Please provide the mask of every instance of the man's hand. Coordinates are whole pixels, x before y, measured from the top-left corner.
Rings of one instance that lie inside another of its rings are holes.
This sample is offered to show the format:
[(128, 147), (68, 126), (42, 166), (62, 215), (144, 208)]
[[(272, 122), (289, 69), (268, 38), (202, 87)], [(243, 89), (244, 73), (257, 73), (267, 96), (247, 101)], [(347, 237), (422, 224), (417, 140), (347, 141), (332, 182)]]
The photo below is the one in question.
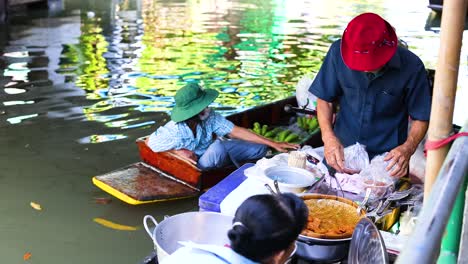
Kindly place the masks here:
[(413, 148), (407, 144), (403, 144), (391, 150), (384, 158), (385, 161), (390, 161), (385, 170), (390, 171), (391, 176), (400, 178), (404, 176), (408, 173), (409, 161), (411, 156), (414, 152), (414, 148)]
[(344, 152), (342, 144), (336, 136), (330, 136), (323, 139), (324, 143), (324, 152), (325, 158), (329, 166), (333, 167), (336, 171), (341, 172), (346, 172), (344, 168)]
[(384, 159), (386, 161), (390, 161), (390, 162), (386, 169), (389, 170), (394, 166), (390, 174), (395, 177), (401, 177), (407, 175), (409, 165), (409, 161), (412, 155), (415, 151), (418, 145), (424, 137), (428, 127), (428, 121), (412, 120), (411, 126), (409, 134), (407, 139), (405, 143), (395, 148), (388, 153)]
[(299, 148), (301, 146), (297, 144), (295, 144), (284, 142), (275, 142), (270, 146), (272, 147), (276, 150), (280, 152), (287, 152), (287, 151), (292, 149), (295, 150)]
[(195, 165), (197, 164), (197, 161), (198, 159), (195, 153), (187, 149), (181, 149), (177, 150), (171, 150), (171, 152), (184, 158)]

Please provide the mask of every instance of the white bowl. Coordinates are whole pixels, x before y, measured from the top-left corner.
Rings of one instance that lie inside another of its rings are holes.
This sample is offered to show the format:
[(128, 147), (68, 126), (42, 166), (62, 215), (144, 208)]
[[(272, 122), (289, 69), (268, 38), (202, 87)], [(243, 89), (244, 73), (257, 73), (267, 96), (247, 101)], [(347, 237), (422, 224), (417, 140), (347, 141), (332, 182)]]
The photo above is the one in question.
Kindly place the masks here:
[(279, 188), (281, 192), (285, 192), (300, 193), (304, 191), (306, 187), (310, 186), (317, 180), (314, 174), (307, 170), (295, 167), (283, 166), (274, 166), (269, 168), (265, 169), (264, 173), (266, 177), (268, 183), (274, 190), (274, 181), (277, 180)]

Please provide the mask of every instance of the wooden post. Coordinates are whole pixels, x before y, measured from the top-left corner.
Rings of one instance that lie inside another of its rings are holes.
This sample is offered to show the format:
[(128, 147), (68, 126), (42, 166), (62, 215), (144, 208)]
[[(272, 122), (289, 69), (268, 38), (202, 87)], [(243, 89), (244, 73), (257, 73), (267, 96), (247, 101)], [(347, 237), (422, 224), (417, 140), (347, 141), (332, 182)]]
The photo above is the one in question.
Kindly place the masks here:
[[(443, 139), (451, 134), (453, 127), (453, 113), (457, 82), (460, 56), (465, 19), (467, 8), (467, 0), (444, 0), (441, 24), (441, 38), (435, 77), (431, 112), (428, 136), (428, 140), (435, 141)], [(427, 157), (425, 181), (425, 189), (424, 196), (427, 197), (443, 163), (448, 151), (448, 146), (433, 150), (427, 151)]]

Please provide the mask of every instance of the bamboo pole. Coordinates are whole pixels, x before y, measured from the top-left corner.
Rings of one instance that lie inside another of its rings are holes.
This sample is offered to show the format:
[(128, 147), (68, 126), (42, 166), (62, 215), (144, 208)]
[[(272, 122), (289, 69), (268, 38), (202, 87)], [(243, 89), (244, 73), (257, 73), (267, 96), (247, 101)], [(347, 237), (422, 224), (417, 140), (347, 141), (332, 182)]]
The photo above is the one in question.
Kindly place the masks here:
[[(453, 113), (457, 82), (462, 38), (467, 7), (467, 0), (444, 0), (441, 24), (441, 37), (435, 77), (433, 95), (431, 112), (428, 135), (428, 140), (433, 141), (437, 141), (446, 138), (452, 132), (453, 126)], [(430, 191), (445, 158), (448, 152), (449, 145), (435, 150), (428, 150), (427, 155), (424, 196), (428, 197)]]
[[(426, 197), (422, 208), (418, 215), (418, 221), (411, 235), (405, 243), (397, 259), (396, 264), (408, 264), (419, 263), (423, 264), (430, 263), (434, 263), (438, 256), (442, 238), (455, 202), (456, 196), (461, 189), (468, 169), (468, 137), (460, 137), (455, 140), (446, 158), (435, 182), (433, 191)], [(468, 119), (461, 131), (468, 132)]]

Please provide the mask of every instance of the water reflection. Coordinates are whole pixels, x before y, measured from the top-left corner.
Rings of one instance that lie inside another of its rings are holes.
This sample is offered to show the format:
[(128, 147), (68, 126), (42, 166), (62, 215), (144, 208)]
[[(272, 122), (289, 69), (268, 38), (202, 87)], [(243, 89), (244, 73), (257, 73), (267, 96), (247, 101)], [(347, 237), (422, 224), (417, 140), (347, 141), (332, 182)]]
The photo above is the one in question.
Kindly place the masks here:
[[(196, 199), (133, 207), (113, 199), (91, 184), (91, 177), (139, 160), (134, 140), (149, 133), (169, 120), (168, 112), (174, 104), (173, 96), (178, 88), (188, 82), (199, 82), (221, 93), (213, 106), (223, 113), (228, 114), (292, 95), (297, 81), (302, 75), (315, 75), (331, 42), (339, 38), (347, 22), (358, 13), (369, 11), (380, 13), (394, 25), (400, 37), (407, 41), (412, 51), (421, 57), (427, 67), (434, 68), (439, 44), (437, 25), (426, 31), (425, 24), (431, 14), (426, 1), (381, 0), (373, 1), (343, 0), (334, 1), (322, 0), (251, 0), (233, 1), (221, 0), (198, 1), (110, 0), (50, 0), (57, 4), (53, 12), (15, 13), (9, 25), (0, 27), (0, 158), (1, 175), (0, 224), (8, 240), (0, 240), (0, 254), (4, 263), (18, 263), (25, 252), (31, 252), (35, 262), (52, 263), (78, 262), (95, 263), (136, 263), (153, 248), (143, 229), (130, 233), (108, 229), (93, 222), (95, 218), (110, 219), (137, 227), (146, 213), (159, 218), (198, 208)], [(464, 121), (468, 109), (462, 103), (466, 97), (467, 49), (463, 46), (457, 109), (460, 113), (458, 119)], [(31, 200), (40, 203), (44, 209), (39, 213), (29, 208)], [(109, 204), (97, 204), (95, 197), (111, 200)], [(116, 252), (126, 252), (115, 259)]]
[[(346, 23), (356, 14), (370, 9), (382, 14), (395, 25), (400, 36), (410, 44), (410, 48), (423, 58), (428, 67), (435, 68), (435, 53), (425, 51), (429, 46), (438, 45), (436, 33), (422, 31), (417, 25), (410, 29), (406, 23), (415, 23), (410, 19), (396, 19), (397, 12), (393, 11), (397, 4), (384, 1), (373, 2), (359, 1), (255, 1), (194, 1), (182, 2), (139, 0), (126, 1), (86, 2), (80, 7), (74, 1), (61, 7), (63, 17), (37, 18), (25, 24), (19, 23), (10, 26), (10, 42), (4, 47), (1, 59), (4, 65), (2, 82), (7, 83), (3, 91), (10, 95), (23, 93), (22, 101), (34, 101), (43, 91), (37, 88), (65, 84), (74, 92), (68, 91), (65, 96), (85, 96), (87, 104), (79, 107), (62, 103), (62, 112), (48, 115), (66, 118), (82, 113), (85, 119), (107, 123), (107, 111), (122, 107), (131, 111), (150, 112), (157, 111), (168, 112), (174, 104), (172, 97), (178, 88), (188, 82), (199, 82), (206, 86), (220, 91), (220, 96), (213, 105), (226, 114), (293, 95), (295, 82), (303, 75), (313, 76), (318, 70), (330, 43), (339, 38)], [(55, 91), (50, 105), (60, 100), (67, 101), (66, 97)], [(415, 4), (405, 8), (421, 9)], [(420, 17), (427, 16), (428, 12), (420, 12)], [(125, 112), (121, 112), (120, 118), (125, 118)], [(47, 105), (42, 111), (48, 114)]]

